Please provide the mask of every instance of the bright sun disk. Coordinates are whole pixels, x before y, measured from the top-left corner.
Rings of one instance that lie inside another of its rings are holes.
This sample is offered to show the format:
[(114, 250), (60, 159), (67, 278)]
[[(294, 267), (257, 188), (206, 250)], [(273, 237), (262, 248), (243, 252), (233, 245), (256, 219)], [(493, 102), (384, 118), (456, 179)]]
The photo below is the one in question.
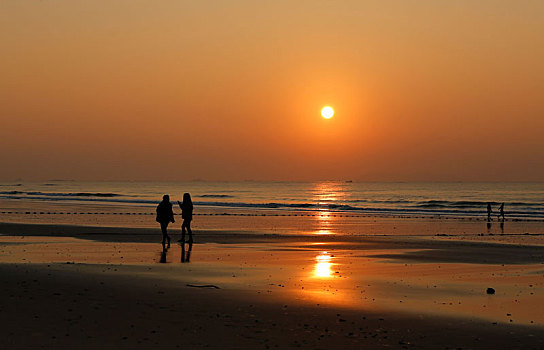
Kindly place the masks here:
[(333, 108), (329, 106), (322, 107), (321, 114), (323, 118), (328, 119), (332, 118), (334, 116), (334, 112)]

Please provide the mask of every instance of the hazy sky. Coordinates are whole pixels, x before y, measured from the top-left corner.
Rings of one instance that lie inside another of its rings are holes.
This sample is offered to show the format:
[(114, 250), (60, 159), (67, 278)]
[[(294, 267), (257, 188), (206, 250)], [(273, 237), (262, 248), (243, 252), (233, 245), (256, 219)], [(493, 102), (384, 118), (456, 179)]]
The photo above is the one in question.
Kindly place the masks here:
[[(544, 180), (544, 1), (459, 0), (293, 1), (183, 1), (95, 0), (37, 1), (1, 0), (0, 11), (0, 179), (161, 180), (322, 180), (326, 179), (387, 181), (508, 180)], [(336, 116), (328, 121), (320, 117), (320, 109), (327, 104), (335, 108)]]

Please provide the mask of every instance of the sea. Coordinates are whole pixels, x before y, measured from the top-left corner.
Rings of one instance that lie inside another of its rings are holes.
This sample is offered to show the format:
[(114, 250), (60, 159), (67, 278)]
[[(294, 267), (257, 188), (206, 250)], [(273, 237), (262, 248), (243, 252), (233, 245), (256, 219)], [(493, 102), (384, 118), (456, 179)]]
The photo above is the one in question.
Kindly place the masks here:
[(310, 212), (319, 213), (335, 213), (349, 215), (385, 215), (463, 217), (468, 218), (486, 216), (488, 202), (492, 205), (493, 215), (497, 214), (499, 204), (504, 203), (505, 216), (510, 219), (521, 220), (544, 220), (544, 183), (516, 183), (504, 182), (482, 183), (454, 182), (449, 183), (439, 182), (362, 182), (340, 181), (302, 182), (209, 182), (203, 181), (181, 182), (87, 182), (58, 180), (41, 182), (0, 182), (0, 212), (5, 213), (16, 210), (52, 210), (60, 207), (53, 204), (61, 204), (63, 208), (92, 205), (94, 212), (110, 212), (116, 208), (152, 213), (164, 194), (168, 194), (174, 203), (182, 199), (183, 193), (190, 193), (195, 207), (209, 213), (227, 213), (233, 215), (253, 214)]

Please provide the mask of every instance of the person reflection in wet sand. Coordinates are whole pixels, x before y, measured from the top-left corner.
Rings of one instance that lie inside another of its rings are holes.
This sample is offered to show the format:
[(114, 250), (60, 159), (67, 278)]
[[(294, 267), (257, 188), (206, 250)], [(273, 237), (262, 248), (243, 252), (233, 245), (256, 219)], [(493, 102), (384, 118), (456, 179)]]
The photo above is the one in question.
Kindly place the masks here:
[(503, 219), (500, 223), (500, 226), (501, 234), (504, 234), (504, 221)]
[(487, 233), (489, 234), (492, 227), (492, 224), (489, 220), (487, 223)]
[(161, 254), (159, 262), (162, 263), (166, 263), (167, 253), (167, 249), (163, 249), (161, 253)]
[(193, 243), (192, 231), (190, 225), (192, 220), (193, 212), (193, 206), (190, 194), (188, 193), (184, 193), (183, 198), (183, 203), (178, 201), (179, 206), (182, 211), (182, 215), (183, 221), (181, 228), (182, 232), (182, 238), (177, 242), (185, 242), (185, 231), (187, 230), (189, 237), (188, 243)]
[(169, 200), (169, 195), (164, 195), (162, 200), (159, 204), (156, 209), (156, 221), (160, 223), (161, 229), (163, 236), (162, 242), (163, 250), (166, 249), (165, 244), (167, 239), (168, 244), (168, 248), (170, 248), (170, 238), (167, 232), (167, 227), (170, 222), (174, 223), (175, 222), (173, 214), (172, 205)]
[(500, 207), (499, 208), (498, 220), (501, 220), (501, 217), (503, 222), (505, 220), (504, 207), (504, 203), (501, 203)]
[(189, 263), (193, 244), (191, 243), (188, 244), (188, 249), (186, 252), (185, 247), (185, 243), (181, 243), (181, 263)]

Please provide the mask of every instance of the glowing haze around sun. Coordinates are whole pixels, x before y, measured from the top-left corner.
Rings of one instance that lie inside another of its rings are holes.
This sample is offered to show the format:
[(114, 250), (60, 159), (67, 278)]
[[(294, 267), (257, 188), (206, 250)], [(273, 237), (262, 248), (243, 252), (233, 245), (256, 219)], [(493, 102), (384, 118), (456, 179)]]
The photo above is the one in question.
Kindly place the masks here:
[(332, 118), (334, 116), (334, 112), (333, 108), (329, 106), (322, 107), (321, 114), (323, 118), (328, 119)]

